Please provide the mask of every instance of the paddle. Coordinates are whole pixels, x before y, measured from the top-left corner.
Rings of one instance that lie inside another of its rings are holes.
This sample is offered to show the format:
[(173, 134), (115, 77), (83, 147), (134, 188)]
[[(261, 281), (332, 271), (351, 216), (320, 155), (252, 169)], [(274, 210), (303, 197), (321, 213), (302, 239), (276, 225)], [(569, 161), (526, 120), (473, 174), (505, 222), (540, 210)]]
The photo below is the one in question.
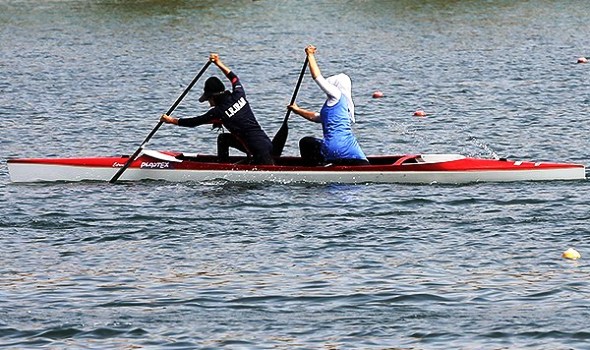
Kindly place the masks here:
[[(163, 123), (163, 121), (159, 121), (157, 125), (153, 129), (141, 144), (139, 147), (128, 160), (109, 181), (111, 183), (115, 183), (123, 173), (131, 164), (143, 149), (147, 143), (153, 136)], [(166, 114), (169, 115), (174, 111), (179, 104), (188, 93), (194, 85), (204, 73), (212, 62), (213, 61), (208, 61), (190, 83), (181, 95), (177, 99), (167, 112)]]
[[(280, 157), (282, 153), (285, 144), (288, 136), (288, 119), (292, 110), (288, 109), (284, 118), (282, 125), (275, 135), (272, 141), (273, 149), (273, 157)], [(294, 104), (301, 84), (308, 64), (308, 58), (306, 57), (305, 61), (302, 68), (294, 91), (292, 97), (290, 105)]]

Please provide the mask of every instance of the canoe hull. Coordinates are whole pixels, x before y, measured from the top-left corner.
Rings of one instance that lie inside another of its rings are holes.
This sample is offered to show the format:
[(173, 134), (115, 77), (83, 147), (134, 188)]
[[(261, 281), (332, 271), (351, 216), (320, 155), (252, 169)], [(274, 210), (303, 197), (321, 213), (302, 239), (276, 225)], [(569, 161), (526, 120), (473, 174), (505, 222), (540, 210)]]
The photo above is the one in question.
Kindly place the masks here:
[[(133, 162), (118, 180), (123, 181), (158, 180), (177, 182), (223, 180), (234, 182), (271, 182), (288, 183), (292, 182), (327, 183), (454, 183), (562, 180), (585, 179), (585, 166), (577, 164), (557, 163), (540, 163), (470, 158), (457, 155), (425, 155), (372, 157), (372, 166), (335, 166), (331, 165), (310, 167), (300, 165), (297, 158), (286, 158), (285, 163), (274, 166), (255, 166), (241, 163), (240, 158), (231, 163), (218, 163), (213, 156), (175, 158), (173, 153), (154, 153), (150, 155), (143, 155)], [(12, 182), (94, 181), (109, 181), (128, 158), (120, 157), (99, 157), (97, 158), (70, 158), (12, 159), (8, 160), (9, 173)]]

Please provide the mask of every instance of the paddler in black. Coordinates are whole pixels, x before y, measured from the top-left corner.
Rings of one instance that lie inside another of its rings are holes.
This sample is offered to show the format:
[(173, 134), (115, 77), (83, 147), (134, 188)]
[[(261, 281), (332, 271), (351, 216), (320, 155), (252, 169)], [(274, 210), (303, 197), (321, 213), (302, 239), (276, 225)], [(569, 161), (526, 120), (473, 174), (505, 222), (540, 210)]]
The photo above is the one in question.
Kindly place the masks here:
[(162, 122), (188, 127), (194, 127), (205, 124), (222, 124), (231, 134), (220, 133), (217, 140), (218, 156), (221, 162), (227, 161), (229, 157), (229, 147), (233, 147), (252, 156), (252, 164), (273, 164), (271, 141), (258, 123), (248, 102), (243, 88), (238, 77), (226, 66), (221, 61), (218, 54), (212, 53), (210, 57), (211, 62), (218, 66), (230, 81), (232, 85), (232, 92), (226, 91), (223, 83), (216, 77), (210, 77), (205, 83), (204, 92), (199, 99), (200, 102), (208, 101), (212, 108), (204, 114), (196, 117), (188, 118), (175, 118), (164, 114), (161, 118)]

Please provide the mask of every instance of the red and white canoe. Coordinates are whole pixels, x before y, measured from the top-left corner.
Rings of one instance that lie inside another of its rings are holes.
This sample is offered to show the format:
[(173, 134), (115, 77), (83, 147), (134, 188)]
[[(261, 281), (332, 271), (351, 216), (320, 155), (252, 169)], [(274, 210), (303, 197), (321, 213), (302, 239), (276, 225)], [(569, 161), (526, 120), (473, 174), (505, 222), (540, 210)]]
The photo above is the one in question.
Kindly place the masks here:
[[(281, 157), (275, 165), (251, 165), (246, 163), (244, 157), (232, 157), (229, 163), (219, 163), (216, 156), (144, 150), (122, 175), (119, 181), (160, 180), (177, 182), (192, 181), (226, 180), (240, 182), (261, 182), (358, 183), (454, 183), (526, 181), (551, 180), (570, 180), (585, 179), (585, 166), (580, 164), (564, 163), (519, 161), (500, 159), (471, 158), (456, 154), (433, 154), (369, 157), (371, 165), (363, 166), (338, 166), (330, 164), (322, 166), (303, 166), (299, 157)], [(128, 160), (128, 156), (110, 157), (66, 158), (31, 158), (11, 159), (7, 161), (11, 182), (71, 181), (109, 181)]]

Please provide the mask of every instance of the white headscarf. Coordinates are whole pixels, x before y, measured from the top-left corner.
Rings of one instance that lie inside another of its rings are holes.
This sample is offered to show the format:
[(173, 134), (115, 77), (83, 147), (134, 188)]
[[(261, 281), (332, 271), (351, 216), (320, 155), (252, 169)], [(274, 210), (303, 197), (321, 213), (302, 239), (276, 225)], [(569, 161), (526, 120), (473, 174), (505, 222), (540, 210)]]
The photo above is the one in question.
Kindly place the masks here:
[(341, 73), (327, 78), (327, 82), (337, 87), (341, 92), (347, 99), (349, 116), (352, 123), (355, 123), (354, 110), (354, 104), (352, 99), (351, 80), (346, 74)]

